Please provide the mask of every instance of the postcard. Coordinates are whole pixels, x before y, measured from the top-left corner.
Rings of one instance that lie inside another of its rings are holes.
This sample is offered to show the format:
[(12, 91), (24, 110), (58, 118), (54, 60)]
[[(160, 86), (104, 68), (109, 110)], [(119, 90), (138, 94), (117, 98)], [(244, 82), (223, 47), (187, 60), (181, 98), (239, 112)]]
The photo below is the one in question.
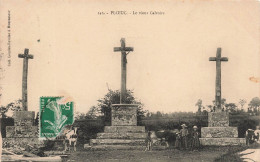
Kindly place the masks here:
[(260, 2), (255, 0), (240, 1), (226, 0), (139, 0), (99, 0), (36, 0), (0, 0), (0, 87), (1, 149), (2, 161), (18, 160), (25, 161), (218, 161), (247, 160), (258, 161), (260, 146), (259, 134), (260, 117)]

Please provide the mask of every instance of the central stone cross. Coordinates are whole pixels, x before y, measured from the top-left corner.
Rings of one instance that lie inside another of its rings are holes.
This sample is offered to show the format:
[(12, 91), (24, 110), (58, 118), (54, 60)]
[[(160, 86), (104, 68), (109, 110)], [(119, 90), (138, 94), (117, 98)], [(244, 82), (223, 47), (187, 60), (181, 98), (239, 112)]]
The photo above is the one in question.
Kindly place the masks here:
[(28, 68), (28, 59), (33, 59), (33, 55), (30, 55), (29, 53), (29, 49), (25, 49), (24, 52), (24, 54), (18, 54), (19, 59), (20, 58), (23, 58), (23, 72), (22, 87), (22, 103), (23, 107), (22, 110), (24, 111), (28, 111), (27, 93), (27, 84)]
[(221, 48), (218, 48), (217, 50), (216, 57), (211, 57), (210, 56), (209, 61), (216, 61), (216, 80), (215, 85), (216, 83), (215, 88), (215, 99), (216, 109), (219, 113), (221, 110), (221, 61), (228, 61), (228, 58), (226, 57), (221, 57)]
[[(114, 47), (114, 52), (120, 52), (121, 50), (121, 87), (120, 100), (120, 104), (121, 104), (125, 103), (126, 87), (126, 66), (127, 60), (126, 55), (130, 52), (133, 51), (133, 47), (125, 47), (125, 38), (121, 38), (121, 47)], [(126, 53), (127, 51), (128, 53)]]

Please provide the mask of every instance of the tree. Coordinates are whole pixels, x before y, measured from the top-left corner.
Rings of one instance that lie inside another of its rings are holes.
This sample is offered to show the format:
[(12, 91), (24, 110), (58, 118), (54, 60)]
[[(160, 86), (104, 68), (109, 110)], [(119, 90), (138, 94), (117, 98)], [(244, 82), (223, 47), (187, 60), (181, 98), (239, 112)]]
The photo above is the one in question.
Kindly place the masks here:
[(248, 105), (250, 110), (253, 110), (254, 113), (258, 114), (260, 105), (260, 99), (258, 97), (254, 97), (250, 102)]
[(85, 119), (85, 114), (80, 112), (75, 112), (75, 120)]
[(202, 101), (201, 99), (198, 99), (197, 103), (194, 105), (198, 107), (197, 113), (198, 111), (199, 115), (201, 113), (203, 108)]
[(0, 109), (0, 117), (5, 118), (7, 117), (6, 113), (9, 111), (20, 111), (22, 107), (22, 101), (23, 100), (19, 99), (17, 100), (16, 100), (10, 103), (5, 106), (1, 106)]
[[(111, 119), (111, 105), (114, 104), (119, 104), (120, 102), (120, 91), (118, 90), (114, 90), (108, 89), (108, 93), (102, 98), (98, 100), (98, 108), (99, 106), (101, 113), (104, 115), (104, 119), (105, 125), (110, 125)], [(133, 91), (128, 89), (126, 93), (125, 104), (138, 104), (139, 106), (137, 110), (137, 122), (139, 123), (142, 117), (144, 117), (143, 104), (142, 106), (141, 102), (137, 101), (133, 95)]]
[(225, 104), (226, 110), (227, 111), (232, 112), (236, 112), (237, 105), (234, 103), (227, 103), (229, 104)]
[(247, 101), (245, 99), (241, 99), (240, 98), (239, 103), (241, 107), (242, 112), (243, 111), (244, 105), (245, 105)]
[(86, 118), (91, 119), (95, 119), (102, 114), (101, 113), (101, 112), (99, 108), (95, 106), (92, 106), (86, 114)]
[(147, 110), (146, 110), (144, 115), (146, 116), (144, 117), (149, 117), (147, 118), (151, 117), (151, 113)]
[(156, 118), (159, 118), (163, 116), (163, 114), (159, 111), (157, 111), (156, 114)]

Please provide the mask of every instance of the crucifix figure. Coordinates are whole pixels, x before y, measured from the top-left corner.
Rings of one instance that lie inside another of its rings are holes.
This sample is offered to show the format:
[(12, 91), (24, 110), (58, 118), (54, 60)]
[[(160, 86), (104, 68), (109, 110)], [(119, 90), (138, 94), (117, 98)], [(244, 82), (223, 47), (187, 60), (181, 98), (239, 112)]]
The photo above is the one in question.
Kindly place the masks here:
[[(126, 103), (125, 102), (126, 86), (126, 66), (127, 60), (126, 55), (130, 52), (133, 51), (133, 47), (125, 47), (125, 39), (123, 38), (121, 38), (121, 47), (114, 47), (114, 52), (121, 52), (121, 87), (120, 100), (120, 104)], [(126, 53), (127, 51), (128, 53)]]
[(216, 80), (215, 85), (216, 83), (215, 88), (215, 101), (216, 111), (220, 112), (221, 110), (221, 61), (228, 61), (228, 58), (226, 57), (221, 57), (221, 48), (218, 48), (217, 50), (216, 57), (211, 57), (210, 56), (209, 61), (216, 61)]
[(18, 54), (19, 59), (20, 58), (23, 58), (23, 72), (22, 87), (22, 106), (23, 104), (22, 110), (24, 111), (28, 111), (27, 95), (27, 83), (28, 67), (28, 59), (33, 59), (33, 55), (30, 55), (29, 53), (29, 49), (25, 49), (24, 52), (24, 54)]

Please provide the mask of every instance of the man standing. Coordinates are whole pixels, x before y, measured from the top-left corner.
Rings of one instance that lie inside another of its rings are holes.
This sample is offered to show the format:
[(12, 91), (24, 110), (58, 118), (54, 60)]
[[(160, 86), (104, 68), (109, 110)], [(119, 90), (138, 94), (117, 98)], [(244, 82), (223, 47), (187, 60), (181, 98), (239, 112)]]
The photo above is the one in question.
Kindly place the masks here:
[(180, 131), (181, 138), (182, 144), (183, 149), (186, 150), (188, 147), (188, 130), (186, 124), (183, 124), (181, 125), (182, 129)]

